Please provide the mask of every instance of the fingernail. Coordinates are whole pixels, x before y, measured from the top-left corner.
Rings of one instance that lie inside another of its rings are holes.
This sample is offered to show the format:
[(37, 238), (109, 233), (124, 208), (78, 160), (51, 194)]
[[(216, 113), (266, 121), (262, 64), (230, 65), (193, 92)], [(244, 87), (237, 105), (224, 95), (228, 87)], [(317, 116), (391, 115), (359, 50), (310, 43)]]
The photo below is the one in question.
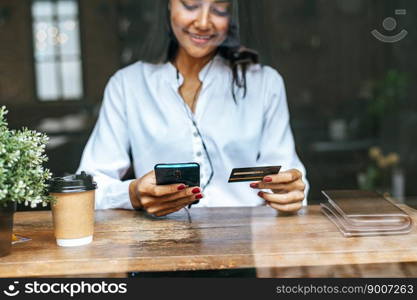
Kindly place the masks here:
[(197, 194), (201, 192), (200, 188), (194, 188), (192, 191), (193, 194)]
[(198, 200), (202, 199), (204, 196), (202, 194), (198, 194), (198, 196), (197, 194), (195, 198)]
[(258, 195), (259, 197), (263, 197), (264, 193), (263, 192), (259, 192)]
[(265, 177), (264, 180), (266, 182), (271, 182), (274, 180), (270, 177)]
[(179, 186), (178, 186), (177, 190), (178, 188), (178, 191), (184, 190), (186, 187), (185, 185), (181, 185)]
[(259, 187), (259, 184), (257, 183), (251, 183), (250, 186), (251, 188), (255, 188), (254, 189)]

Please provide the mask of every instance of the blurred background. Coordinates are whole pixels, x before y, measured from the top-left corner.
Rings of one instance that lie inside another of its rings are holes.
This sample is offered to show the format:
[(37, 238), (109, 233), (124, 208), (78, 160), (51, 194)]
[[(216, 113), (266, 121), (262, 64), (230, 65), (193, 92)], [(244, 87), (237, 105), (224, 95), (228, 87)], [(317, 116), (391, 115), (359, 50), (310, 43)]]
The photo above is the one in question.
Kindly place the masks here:
[[(403, 201), (413, 202), (417, 195), (416, 177), (417, 173), (417, 61), (415, 57), (417, 46), (417, 0), (372, 0), (240, 0), (240, 9), (251, 12), (252, 23), (241, 18), (242, 43), (259, 51), (263, 62), (276, 68), (285, 79), (293, 129), (299, 155), (306, 166), (311, 187), (309, 202), (314, 203), (322, 202), (321, 189), (350, 189), (361, 188), (387, 192)], [(94, 125), (101, 102), (104, 88), (110, 76), (119, 69), (140, 59), (155, 17), (156, 2), (151, 0), (0, 0), (0, 105), (6, 105), (9, 111), (8, 120), (11, 128), (28, 127), (46, 132), (51, 139), (46, 152), (49, 157), (48, 167), (57, 176), (73, 172), (77, 169), (84, 146)]]

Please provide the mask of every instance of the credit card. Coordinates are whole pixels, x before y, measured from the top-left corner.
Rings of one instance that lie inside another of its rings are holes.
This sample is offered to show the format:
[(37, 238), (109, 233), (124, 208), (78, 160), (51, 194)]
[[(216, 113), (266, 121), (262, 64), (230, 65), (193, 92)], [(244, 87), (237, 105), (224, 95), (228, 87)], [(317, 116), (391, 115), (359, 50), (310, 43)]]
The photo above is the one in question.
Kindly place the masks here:
[(236, 168), (232, 170), (228, 183), (240, 182), (257, 181), (262, 181), (265, 176), (278, 174), (281, 168), (281, 166), (268, 166), (267, 167), (263, 167), (241, 168)]

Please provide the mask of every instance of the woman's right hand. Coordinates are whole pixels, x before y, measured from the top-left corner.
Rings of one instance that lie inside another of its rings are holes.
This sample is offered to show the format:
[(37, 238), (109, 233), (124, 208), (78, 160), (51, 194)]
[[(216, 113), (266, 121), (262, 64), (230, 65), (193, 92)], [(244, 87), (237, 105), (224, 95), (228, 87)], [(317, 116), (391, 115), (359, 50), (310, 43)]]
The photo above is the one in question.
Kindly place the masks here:
[(151, 214), (157, 216), (164, 216), (175, 212), (203, 198), (200, 187), (188, 187), (183, 184), (161, 185), (156, 185), (156, 179), (155, 172), (152, 171), (131, 183), (129, 189), (130, 198), (132, 205), (135, 209), (142, 209)]

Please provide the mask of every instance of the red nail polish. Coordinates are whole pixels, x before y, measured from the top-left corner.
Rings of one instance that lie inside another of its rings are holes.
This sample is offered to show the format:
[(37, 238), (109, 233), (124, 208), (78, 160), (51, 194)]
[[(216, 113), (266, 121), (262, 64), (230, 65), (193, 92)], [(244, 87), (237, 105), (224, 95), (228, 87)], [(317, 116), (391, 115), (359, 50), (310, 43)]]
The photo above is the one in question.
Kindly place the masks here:
[(254, 189), (259, 187), (259, 184), (257, 183), (251, 183), (250, 186), (251, 188), (255, 188)]
[(264, 193), (263, 192), (259, 192), (258, 195), (259, 197), (263, 197)]
[(264, 180), (266, 182), (271, 182), (274, 180), (270, 177), (265, 177)]
[(197, 194), (201, 192), (200, 188), (194, 188), (192, 191), (193, 194)]
[(181, 191), (185, 189), (187, 187), (185, 185), (182, 185), (178, 186), (177, 190), (178, 188), (178, 191)]
[(198, 194), (198, 196), (197, 194), (195, 198), (198, 200), (202, 199), (204, 196), (202, 194)]

